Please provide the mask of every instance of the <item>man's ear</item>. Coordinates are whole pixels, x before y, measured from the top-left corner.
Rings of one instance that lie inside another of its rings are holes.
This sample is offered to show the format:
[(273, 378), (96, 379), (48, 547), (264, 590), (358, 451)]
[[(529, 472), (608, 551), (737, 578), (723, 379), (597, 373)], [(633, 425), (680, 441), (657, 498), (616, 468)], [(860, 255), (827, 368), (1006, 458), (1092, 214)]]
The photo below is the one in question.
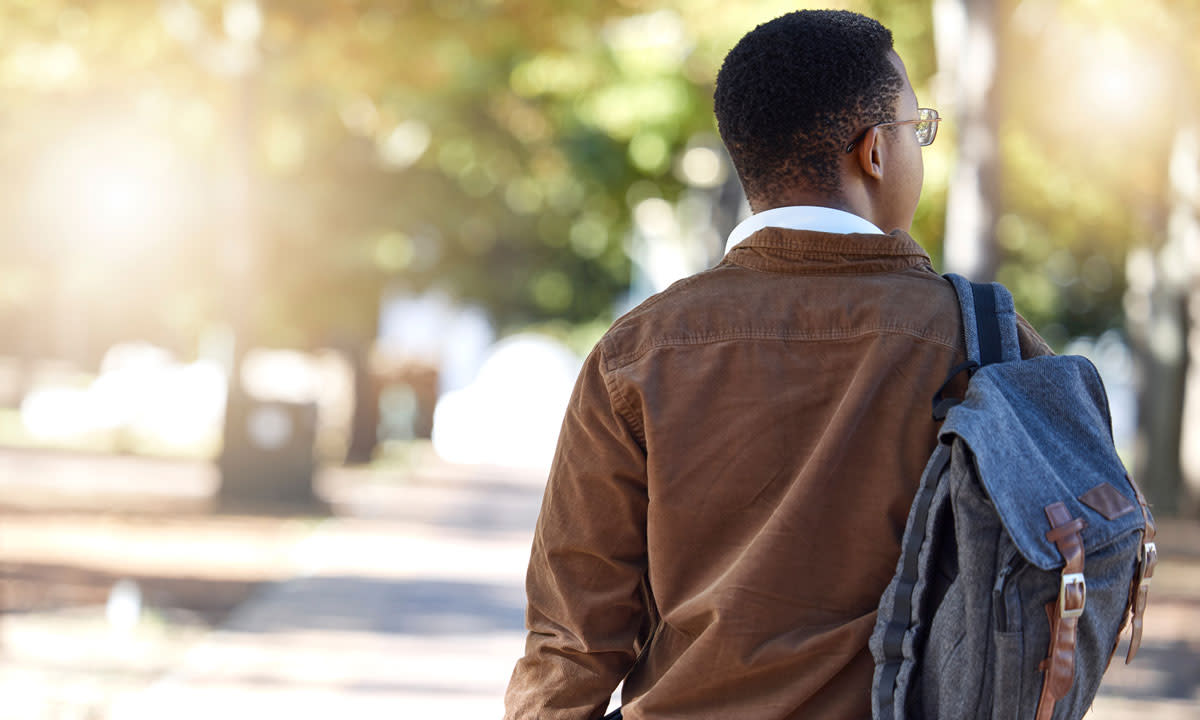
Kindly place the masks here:
[(883, 161), (884, 149), (881, 142), (882, 138), (880, 127), (871, 127), (865, 133), (862, 140), (854, 149), (855, 157), (857, 163), (864, 174), (877, 180), (883, 180)]

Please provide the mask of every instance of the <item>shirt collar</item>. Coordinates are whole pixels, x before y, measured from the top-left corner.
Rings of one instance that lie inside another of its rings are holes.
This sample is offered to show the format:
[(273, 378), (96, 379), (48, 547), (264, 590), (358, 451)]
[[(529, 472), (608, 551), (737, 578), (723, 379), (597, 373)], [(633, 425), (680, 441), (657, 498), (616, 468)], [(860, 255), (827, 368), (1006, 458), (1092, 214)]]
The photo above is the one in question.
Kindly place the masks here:
[(768, 210), (752, 215), (737, 225), (729, 236), (725, 249), (726, 253), (754, 233), (764, 228), (769, 227), (798, 230), (805, 230), (841, 234), (885, 234), (871, 222), (851, 213), (833, 208), (814, 206), (786, 206)]

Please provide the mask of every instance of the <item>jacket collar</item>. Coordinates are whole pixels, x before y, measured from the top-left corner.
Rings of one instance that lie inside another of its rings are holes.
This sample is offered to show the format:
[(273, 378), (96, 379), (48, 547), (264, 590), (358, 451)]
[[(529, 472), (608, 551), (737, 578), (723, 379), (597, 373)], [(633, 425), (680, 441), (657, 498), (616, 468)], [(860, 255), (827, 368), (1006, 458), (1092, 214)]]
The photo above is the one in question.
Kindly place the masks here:
[(903, 230), (894, 230), (889, 234), (833, 233), (766, 227), (752, 234), (728, 252), (724, 262), (763, 271), (803, 274), (856, 274), (890, 272), (931, 264), (928, 254)]

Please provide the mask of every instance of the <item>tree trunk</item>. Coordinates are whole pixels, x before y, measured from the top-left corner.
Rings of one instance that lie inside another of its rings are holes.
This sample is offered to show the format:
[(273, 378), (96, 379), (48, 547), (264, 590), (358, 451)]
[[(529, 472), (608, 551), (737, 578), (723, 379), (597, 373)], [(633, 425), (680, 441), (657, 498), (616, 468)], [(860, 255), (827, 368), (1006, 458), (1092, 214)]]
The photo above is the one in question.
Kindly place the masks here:
[(225, 299), (227, 317), (233, 332), (233, 348), (228, 385), (222, 449), (216, 461), (222, 479), (217, 494), (218, 508), (231, 511), (323, 511), (313, 488), (317, 410), (315, 403), (266, 402), (251, 396), (243, 385), (241, 373), (244, 359), (257, 335), (256, 289), (252, 286), (259, 268), (256, 255), (260, 230), (256, 192), (258, 187), (256, 174), (258, 107), (261, 92), (259, 71), (249, 69), (237, 77), (238, 107), (231, 132), (233, 153), (230, 159), (228, 231), (223, 249), (226, 278)]
[(368, 464), (372, 459), (377, 446), (380, 418), (379, 391), (371, 370), (367, 350), (367, 342), (360, 340), (347, 342), (343, 348), (351, 362), (354, 378), (354, 402), (344, 465)]
[(993, 280), (999, 263), (994, 231), (999, 203), (999, 179), (997, 77), (997, 62), (1000, 39), (997, 6), (1000, 0), (935, 0), (933, 10), (937, 56), (940, 80), (939, 102), (949, 102), (946, 119), (954, 124), (958, 140), (957, 160), (949, 182), (944, 243), (944, 266), (946, 271), (959, 273), (980, 282)]
[(1200, 515), (1200, 366), (1193, 360), (1200, 356), (1200, 122), (1193, 122), (1179, 131), (1175, 141), (1169, 168), (1172, 190), (1172, 211), (1168, 223), (1168, 246), (1170, 252), (1163, 262), (1179, 267), (1178, 275), (1172, 279), (1180, 295), (1181, 337), (1180, 386), (1177, 390), (1182, 402), (1179, 430), (1180, 460), (1180, 478), (1178, 506), (1182, 513), (1195, 517)]
[(1200, 239), (1197, 207), (1200, 203), (1200, 134), (1195, 127), (1184, 127), (1177, 133), (1170, 159), (1171, 198), (1167, 216), (1165, 241), (1158, 249), (1138, 248), (1131, 252), (1127, 268), (1128, 291), (1125, 304), (1129, 334), (1135, 349), (1139, 379), (1138, 425), (1139, 431), (1135, 464), (1138, 480), (1158, 514), (1167, 515), (1197, 512), (1195, 490), (1200, 482), (1200, 373), (1189, 360), (1189, 344), (1192, 352), (1200, 351), (1195, 315), (1198, 305), (1196, 283), (1200, 276), (1200, 258), (1194, 247)]

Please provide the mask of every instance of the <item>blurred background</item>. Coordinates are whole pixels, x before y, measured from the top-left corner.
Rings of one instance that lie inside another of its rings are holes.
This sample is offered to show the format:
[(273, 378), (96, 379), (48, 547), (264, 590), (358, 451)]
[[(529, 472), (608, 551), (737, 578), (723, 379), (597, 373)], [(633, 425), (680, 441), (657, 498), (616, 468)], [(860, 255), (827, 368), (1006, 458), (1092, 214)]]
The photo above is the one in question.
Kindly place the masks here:
[[(0, 718), (226, 717), (428, 714), (444, 718), (498, 716), (506, 678), (522, 647), (523, 571), (546, 468), (580, 360), (615, 317), (658, 290), (719, 260), (727, 233), (748, 211), (711, 117), (712, 83), (725, 53), (748, 29), (807, 3), (699, 0), (5, 0), (0, 7), (0, 535)], [(1057, 350), (1090, 356), (1106, 378), (1118, 446), (1162, 519), (1162, 556), (1140, 661), (1109, 673), (1094, 717), (1195, 717), (1200, 693), (1200, 207), (1200, 3), (1195, 0), (864, 0), (819, 3), (869, 13), (892, 29), (920, 101), (945, 117), (936, 143), (925, 150), (926, 186), (913, 231), (940, 269), (1007, 283), (1021, 311)]]

